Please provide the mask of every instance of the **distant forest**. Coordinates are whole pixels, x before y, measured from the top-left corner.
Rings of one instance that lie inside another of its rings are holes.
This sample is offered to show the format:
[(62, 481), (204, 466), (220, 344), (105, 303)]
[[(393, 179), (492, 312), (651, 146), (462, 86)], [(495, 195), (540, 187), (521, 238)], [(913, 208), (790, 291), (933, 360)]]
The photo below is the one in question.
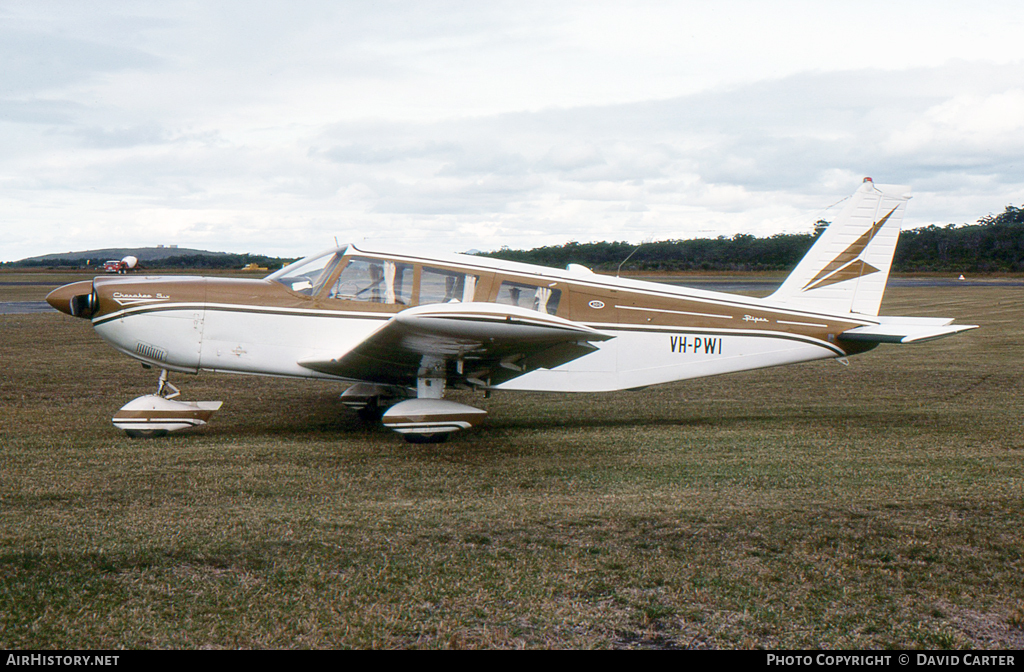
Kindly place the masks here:
[[(521, 250), (503, 249), (479, 254), (483, 256), (561, 268), (570, 263), (578, 263), (599, 271), (615, 271), (624, 260), (623, 271), (782, 271), (792, 269), (828, 224), (821, 220), (813, 233), (797, 234), (778, 234), (764, 238), (743, 234), (712, 239), (669, 240), (644, 244), (640, 247), (627, 242), (567, 243), (563, 245)], [(1024, 209), (1008, 205), (1002, 214), (985, 216), (973, 225), (932, 226), (902, 231), (892, 269), (897, 272), (945, 272), (970, 273), (1024, 272)], [(143, 267), (162, 269), (236, 269), (253, 263), (273, 271), (292, 260), (253, 254), (210, 253), (178, 255), (151, 261), (142, 260)], [(4, 267), (58, 268), (86, 268), (86, 260), (87, 259), (47, 258), (4, 263)], [(92, 266), (101, 265), (104, 260), (92, 259)]]
[(251, 254), (224, 254), (214, 255), (191, 254), (168, 257), (158, 261), (151, 262), (154, 266), (164, 269), (235, 269), (244, 267), (254, 263), (259, 267), (264, 267), (271, 271), (279, 269), (284, 265), (294, 260)]
[[(633, 271), (778, 271), (792, 269), (811, 246), (826, 224), (822, 221), (816, 232), (801, 234), (778, 234), (765, 238), (744, 234), (712, 239), (670, 240), (643, 244), (638, 250), (634, 244), (623, 242), (576, 243), (522, 250), (503, 249), (481, 254), (490, 257), (554, 267), (563, 267), (571, 262), (581, 264), (596, 270), (613, 271), (629, 257), (621, 269)], [(1008, 206), (1002, 214), (988, 216), (971, 225), (939, 227), (935, 225), (901, 232), (893, 264), (895, 272), (952, 272), (963, 273), (1024, 272), (1024, 209)]]

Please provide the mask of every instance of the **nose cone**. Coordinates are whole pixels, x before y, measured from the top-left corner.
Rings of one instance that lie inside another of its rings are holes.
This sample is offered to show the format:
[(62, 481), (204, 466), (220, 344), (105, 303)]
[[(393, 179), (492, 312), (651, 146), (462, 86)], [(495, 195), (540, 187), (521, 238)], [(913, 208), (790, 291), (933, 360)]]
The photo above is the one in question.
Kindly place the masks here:
[(92, 281), (81, 281), (62, 286), (54, 290), (47, 295), (46, 300), (52, 307), (59, 311), (69, 315), (76, 316), (72, 302), (75, 297), (84, 295), (89, 296), (92, 292)]

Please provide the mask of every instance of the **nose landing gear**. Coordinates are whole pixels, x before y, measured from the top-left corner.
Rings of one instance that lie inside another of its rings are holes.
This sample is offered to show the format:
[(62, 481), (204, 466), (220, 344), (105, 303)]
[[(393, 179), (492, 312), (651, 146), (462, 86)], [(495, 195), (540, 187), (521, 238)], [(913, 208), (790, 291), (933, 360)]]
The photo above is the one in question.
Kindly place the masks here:
[(222, 405), (221, 401), (188, 402), (176, 400), (180, 395), (179, 389), (167, 380), (167, 370), (162, 370), (160, 376), (156, 393), (139, 397), (124, 405), (112, 419), (113, 425), (125, 431), (130, 438), (152, 438), (166, 435), (170, 432), (198, 426), (205, 424)]

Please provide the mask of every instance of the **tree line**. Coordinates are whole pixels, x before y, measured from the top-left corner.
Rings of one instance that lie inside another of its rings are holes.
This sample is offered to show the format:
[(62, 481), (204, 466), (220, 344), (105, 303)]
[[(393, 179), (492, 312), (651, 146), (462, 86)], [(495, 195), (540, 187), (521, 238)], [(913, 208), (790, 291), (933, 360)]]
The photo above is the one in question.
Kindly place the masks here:
[[(639, 271), (780, 271), (793, 269), (824, 229), (824, 221), (814, 232), (795, 234), (776, 234), (762, 239), (745, 233), (709, 239), (669, 240), (635, 245), (627, 242), (567, 243), (563, 245), (521, 250), (503, 249), (480, 254), (490, 257), (554, 267), (563, 267), (570, 263), (582, 264), (595, 270), (614, 271), (622, 264), (622, 270)], [(961, 273), (1024, 272), (1024, 209), (1008, 205), (1003, 213), (982, 217), (976, 224), (959, 226), (951, 224), (944, 227), (935, 225), (901, 232), (892, 268), (897, 272), (954, 272)]]
[[(709, 239), (669, 240), (647, 243), (639, 247), (627, 242), (568, 243), (525, 250), (502, 249), (478, 254), (484, 256), (559, 268), (571, 263), (582, 264), (595, 270), (614, 271), (621, 265), (624, 271), (783, 271), (793, 269), (828, 223), (819, 220), (813, 233), (777, 234), (763, 238), (745, 234)], [(893, 262), (895, 272), (946, 272), (969, 273), (1024, 272), (1024, 209), (1008, 205), (1003, 213), (984, 217), (971, 225), (930, 226), (902, 231)], [(293, 260), (254, 254), (234, 254), (216, 253), (179, 255), (142, 263), (146, 266), (162, 269), (224, 269), (241, 268), (253, 263), (274, 271)], [(86, 259), (47, 258), (3, 263), (4, 267), (86, 268)]]

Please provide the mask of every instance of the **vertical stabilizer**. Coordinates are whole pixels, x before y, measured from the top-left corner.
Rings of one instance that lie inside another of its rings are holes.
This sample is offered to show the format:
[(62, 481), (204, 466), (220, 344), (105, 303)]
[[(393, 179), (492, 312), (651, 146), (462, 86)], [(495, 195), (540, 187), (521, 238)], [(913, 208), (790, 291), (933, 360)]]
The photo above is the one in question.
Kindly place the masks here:
[(904, 186), (878, 185), (866, 177), (861, 186), (777, 291), (765, 300), (830, 313), (855, 313), (877, 316), (891, 266), (910, 189)]

